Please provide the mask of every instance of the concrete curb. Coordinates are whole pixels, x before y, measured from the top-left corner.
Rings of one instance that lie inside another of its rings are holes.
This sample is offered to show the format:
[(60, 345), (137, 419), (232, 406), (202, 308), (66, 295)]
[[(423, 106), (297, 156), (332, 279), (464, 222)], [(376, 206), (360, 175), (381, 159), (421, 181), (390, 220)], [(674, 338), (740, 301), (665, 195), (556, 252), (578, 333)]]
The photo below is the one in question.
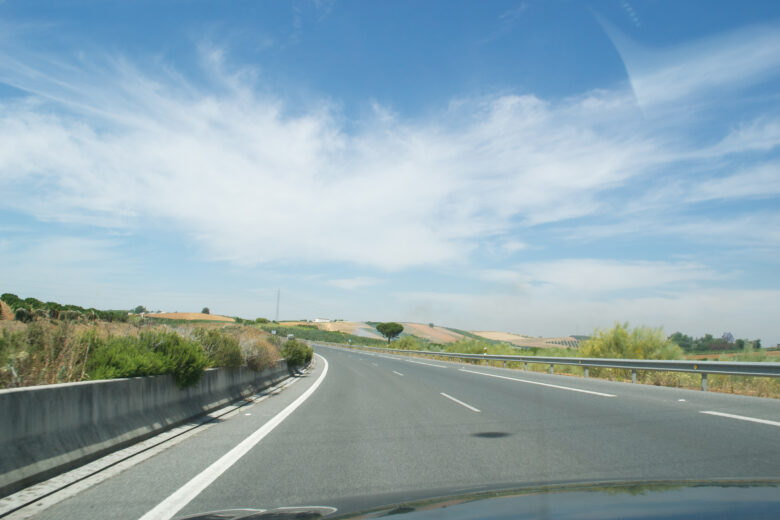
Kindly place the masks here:
[(150, 437), (285, 379), (290, 373), (284, 360), (280, 360), (276, 367), (257, 373), (245, 368), (206, 370), (198, 384), (181, 390), (168, 375), (37, 386), (0, 391), (0, 485), (0, 497), (6, 496), (28, 486), (79, 466), (104, 455)]

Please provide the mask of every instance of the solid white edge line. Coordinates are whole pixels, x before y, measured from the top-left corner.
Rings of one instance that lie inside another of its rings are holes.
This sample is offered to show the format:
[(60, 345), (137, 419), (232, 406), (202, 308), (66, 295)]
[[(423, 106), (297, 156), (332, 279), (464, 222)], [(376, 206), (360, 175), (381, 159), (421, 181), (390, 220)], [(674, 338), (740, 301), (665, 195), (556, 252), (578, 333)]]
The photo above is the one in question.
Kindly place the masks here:
[(700, 411), (700, 413), (717, 416), (735, 419), (745, 421), (753, 422), (775, 426), (780, 427), (780, 422), (757, 418), (750, 417), (731, 414), (713, 411)]
[(469, 370), (467, 369), (459, 369), (459, 371), (491, 377), (526, 383), (531, 384), (548, 387), (595, 395), (605, 397), (616, 397), (616, 394), (610, 394), (563, 386), (539, 382), (504, 376)]
[(457, 399), (445, 393), (442, 392), (439, 394), (467, 408), (475, 412), (480, 412), (480, 410)]
[(395, 371), (391, 371), (394, 373), (400, 376), (403, 376), (403, 374), (399, 372)]
[(229, 451), (140, 518), (140, 520), (168, 520), (184, 507), (279, 425), (313, 394), (325, 378), (328, 370), (328, 361), (320, 355), (314, 354), (324, 362), (323, 372), (317, 380), (299, 397), (275, 416)]

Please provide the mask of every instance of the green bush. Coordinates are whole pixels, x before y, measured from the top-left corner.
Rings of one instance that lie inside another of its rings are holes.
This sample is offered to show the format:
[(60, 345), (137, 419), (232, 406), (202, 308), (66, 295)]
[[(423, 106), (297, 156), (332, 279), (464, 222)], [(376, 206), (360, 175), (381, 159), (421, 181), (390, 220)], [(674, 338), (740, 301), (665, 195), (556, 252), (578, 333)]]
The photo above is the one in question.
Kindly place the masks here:
[[(597, 329), (591, 337), (581, 345), (580, 352), (583, 357), (668, 360), (684, 358), (683, 350), (675, 343), (664, 335), (662, 330), (641, 326), (629, 331), (629, 323), (617, 323), (614, 327), (608, 330)], [(595, 377), (608, 376), (613, 375), (620, 379), (628, 378), (629, 370), (592, 368), (591, 371)], [(645, 372), (638, 377), (643, 382), (648, 376)]]
[(200, 344), (186, 339), (173, 332), (148, 331), (141, 333), (138, 337), (128, 336), (110, 338), (104, 341), (96, 340), (85, 370), (91, 379), (105, 379), (167, 374), (171, 374), (179, 387), (191, 386), (198, 382), (209, 361), (206, 357)]
[(646, 327), (637, 327), (630, 331), (628, 323), (621, 324), (617, 323), (611, 330), (596, 330), (591, 338), (581, 346), (580, 351), (584, 357), (646, 359), (683, 359), (684, 355), (682, 349), (664, 335), (662, 329), (653, 329)]
[(412, 350), (428, 350), (428, 345), (422, 340), (414, 336), (405, 336), (392, 343), (391, 347), (395, 349)]
[(204, 352), (212, 367), (238, 368), (244, 364), (244, 360), (238, 340), (234, 337), (227, 334), (216, 329), (207, 330), (200, 328), (195, 330), (194, 335), (202, 345)]
[(95, 310), (98, 319), (105, 321), (112, 322), (123, 322), (125, 323), (129, 321), (129, 317), (127, 311), (113, 310), (109, 310), (103, 311), (99, 310)]
[(313, 354), (313, 349), (307, 345), (296, 340), (288, 340), (283, 345), (281, 349), (281, 354), (287, 361), (289, 367), (293, 368), (306, 365), (311, 361)]
[(83, 315), (79, 311), (73, 310), (62, 310), (59, 314), (59, 319), (62, 321), (76, 321)]
[(20, 321), (24, 323), (27, 323), (33, 320), (33, 316), (28, 309), (20, 307), (16, 309), (14, 316), (16, 321)]
[(24, 307), (24, 302), (17, 295), (10, 293), (3, 293), (0, 297), (0, 299), (8, 305), (14, 311), (20, 307)]

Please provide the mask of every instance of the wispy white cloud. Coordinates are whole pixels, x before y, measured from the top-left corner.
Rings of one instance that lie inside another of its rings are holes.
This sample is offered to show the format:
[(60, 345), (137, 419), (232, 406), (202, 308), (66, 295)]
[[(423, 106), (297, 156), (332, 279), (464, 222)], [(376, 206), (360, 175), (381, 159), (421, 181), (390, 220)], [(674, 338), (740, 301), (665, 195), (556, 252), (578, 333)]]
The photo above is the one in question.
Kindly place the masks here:
[(696, 215), (681, 219), (674, 215), (650, 219), (642, 214), (601, 224), (590, 224), (561, 228), (560, 232), (567, 240), (585, 242), (589, 242), (628, 235), (641, 236), (650, 241), (668, 237), (684, 238), (693, 244), (721, 244), (724, 251), (733, 251), (737, 248), (748, 248), (752, 251), (765, 250), (776, 256), (780, 247), (780, 213), (769, 211), (755, 211), (748, 214), (734, 215), (727, 214), (719, 216)]
[(522, 2), (502, 12), (497, 18), (497, 25), (489, 34), (476, 42), (480, 46), (494, 41), (509, 33), (513, 30), (521, 16), (526, 12), (529, 7), (528, 2)]
[(637, 100), (645, 107), (679, 101), (690, 96), (736, 88), (761, 81), (772, 75), (776, 75), (780, 66), (780, 54), (775, 51), (780, 45), (780, 26), (773, 24), (741, 28), (729, 33), (723, 33), (664, 49), (653, 49), (639, 45), (629, 39), (607, 21), (600, 17), (602, 24), (615, 44), (627, 69)]
[(751, 168), (747, 168), (727, 176), (711, 178), (697, 182), (688, 189), (688, 200), (693, 201), (736, 199), (767, 198), (780, 196), (780, 162), (772, 161)]
[[(280, 99), (259, 94), (252, 70), (226, 71), (219, 50), (203, 53), (209, 87), (203, 88), (161, 65), (143, 73), (123, 59), (76, 63), (50, 69), (36, 56), (0, 57), (0, 77), (37, 96), (20, 102), (7, 102), (0, 111), (0, 184), (10, 194), (3, 204), (43, 219), (132, 228), (162, 223), (193, 238), (212, 258), (246, 265), (294, 258), (309, 262), (345, 261), (391, 269), (461, 260), (486, 237), (503, 234), (518, 220), (525, 225), (561, 221), (599, 210), (598, 194), (645, 172), (653, 164), (657, 145), (641, 134), (601, 123), (628, 118), (630, 98), (597, 93), (556, 103), (545, 102), (532, 95), (503, 95), (455, 100), (447, 110), (426, 121), (406, 121), (387, 111), (361, 124), (357, 133), (345, 133), (330, 102), (315, 100), (294, 112)], [(44, 68), (41, 78), (32, 72)]]
[(562, 294), (593, 293), (642, 289), (647, 290), (667, 289), (673, 286), (688, 285), (693, 282), (711, 281), (720, 279), (724, 276), (711, 269), (695, 263), (681, 262), (624, 261), (592, 259), (563, 259), (549, 262), (531, 263), (520, 266), (520, 271), (526, 283), (544, 290), (553, 290)]
[(381, 280), (373, 277), (355, 277), (351, 278), (335, 279), (325, 282), (329, 285), (342, 289), (349, 290), (353, 290), (364, 287), (376, 285), (382, 282)]
[(554, 260), (543, 262), (529, 262), (517, 265), (514, 269), (495, 269), (481, 270), (475, 274), (479, 279), (506, 285), (510, 288), (541, 293), (568, 295), (586, 294), (596, 296), (606, 293), (629, 290), (666, 290), (698, 283), (724, 279), (726, 276), (702, 265), (691, 262), (625, 261), (583, 258)]

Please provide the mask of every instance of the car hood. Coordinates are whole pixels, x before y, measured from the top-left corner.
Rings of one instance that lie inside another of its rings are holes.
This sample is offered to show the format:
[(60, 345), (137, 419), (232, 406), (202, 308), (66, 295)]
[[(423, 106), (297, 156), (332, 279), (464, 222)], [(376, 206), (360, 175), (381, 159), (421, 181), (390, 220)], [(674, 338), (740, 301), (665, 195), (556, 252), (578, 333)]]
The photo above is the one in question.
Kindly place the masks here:
[(309, 519), (326, 518), (330, 520), (379, 518), (392, 515), (396, 520), (453, 519), (465, 520), (480, 519), (603, 519), (699, 519), (738, 518), (743, 519), (780, 517), (780, 480), (739, 481), (704, 481), (596, 482), (534, 486), (494, 491), (450, 495), (405, 503), (387, 505), (357, 512), (340, 512), (330, 506), (308, 506), (272, 509), (238, 509), (218, 511), (180, 517), (180, 520), (238, 520)]

